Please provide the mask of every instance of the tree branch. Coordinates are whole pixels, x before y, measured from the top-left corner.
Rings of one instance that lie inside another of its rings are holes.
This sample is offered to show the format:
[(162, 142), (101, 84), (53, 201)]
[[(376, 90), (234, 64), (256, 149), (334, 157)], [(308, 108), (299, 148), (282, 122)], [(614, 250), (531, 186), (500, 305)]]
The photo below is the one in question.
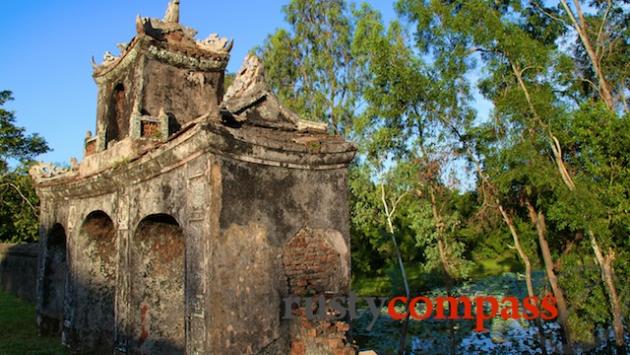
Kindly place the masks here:
[(19, 188), (19, 187), (12, 183), (8, 182), (4, 184), (14, 189), (24, 201), (29, 206), (33, 213), (35, 217), (38, 217), (38, 211), (36, 207), (32, 205), (32, 204)]
[(597, 41), (596, 45), (597, 47), (596, 51), (598, 52), (598, 57), (601, 61), (601, 57), (599, 56), (599, 52), (601, 51), (603, 47), (602, 42), (602, 37), (603, 30), (607, 21), (608, 16), (612, 7), (612, 2), (613, 1), (609, 0), (607, 2), (608, 5), (604, 15), (597, 34)]
[(544, 14), (550, 18), (565, 24), (566, 26), (566, 22), (565, 20), (546, 11), (544, 9), (537, 1), (532, 1), (532, 4), (537, 8)]

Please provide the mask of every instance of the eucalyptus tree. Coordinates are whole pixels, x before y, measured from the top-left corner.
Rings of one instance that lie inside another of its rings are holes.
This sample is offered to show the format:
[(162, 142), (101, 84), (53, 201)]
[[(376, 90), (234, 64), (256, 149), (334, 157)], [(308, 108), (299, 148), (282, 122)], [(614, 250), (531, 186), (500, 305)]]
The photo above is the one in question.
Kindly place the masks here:
[[(505, 82), (505, 78), (510, 78), (512, 69), (520, 70), (510, 60), (507, 54), (512, 53), (533, 57), (540, 56), (545, 57), (545, 48), (528, 48), (524, 46), (528, 35), (516, 24), (504, 19), (501, 13), (507, 11), (508, 4), (482, 1), (451, 2), (410, 0), (398, 2), (399, 10), (416, 23), (416, 36), (421, 49), (425, 52), (437, 51), (440, 58), (451, 61), (448, 57), (449, 54), (463, 64), (480, 58), (490, 67), (483, 82), (485, 94), (495, 104), (495, 112), (501, 112), (503, 107), (511, 109), (508, 105), (503, 106), (499, 99), (515, 91), (514, 85)], [(553, 269), (553, 262), (549, 257), (544, 258), (548, 277), (558, 303), (561, 324), (567, 345), (571, 345), (568, 319), (568, 310), (564, 295), (558, 284), (556, 275)], [(506, 116), (513, 121), (506, 125), (516, 132), (510, 137), (517, 137), (527, 126), (527, 122), (518, 113)], [(547, 246), (545, 235), (539, 234), (541, 250)], [(445, 44), (452, 43), (454, 47), (450, 50)], [(504, 119), (503, 115), (495, 115), (495, 119)], [(544, 250), (543, 255), (550, 256), (549, 250)], [(537, 46), (537, 41), (528, 41)]]
[(602, 101), (609, 110), (616, 111), (623, 110), (629, 114), (627, 93), (630, 82), (630, 65), (629, 67), (630, 45), (628, 39), (630, 35), (630, 28), (628, 24), (630, 20), (630, 2), (623, 0), (592, 1), (585, 3), (575, 0), (570, 3), (566, 0), (559, 0), (555, 6), (563, 10), (555, 14), (551, 11), (546, 11), (540, 2), (533, 0), (533, 4), (538, 10), (569, 29), (574, 36), (576, 44), (573, 48), (575, 55), (576, 68), (580, 76), (577, 82), (587, 84), (579, 91)]
[[(623, 331), (621, 323), (621, 309), (614, 282), (614, 271), (610, 264), (615, 253), (615, 238), (609, 238), (607, 228), (602, 221), (605, 209), (597, 208), (603, 204), (588, 203), (599, 200), (591, 188), (591, 182), (600, 179), (586, 172), (578, 159), (581, 153), (568, 151), (562, 135), (580, 109), (567, 103), (577, 98), (579, 107), (597, 105), (568, 91), (585, 77), (566, 71), (567, 67), (574, 68), (579, 57), (572, 55), (559, 45), (560, 41), (567, 38), (570, 27), (565, 24), (571, 21), (577, 30), (582, 44), (593, 47), (588, 33), (583, 33), (589, 20), (572, 18), (581, 13), (578, 2), (574, 1), (573, 11), (563, 0), (561, 4), (571, 19), (564, 21), (559, 8), (551, 8), (540, 2), (504, 1), (419, 1), (409, 0), (400, 2), (399, 8), (418, 23), (418, 38), (461, 38), (460, 51), (452, 54), (469, 58), (477, 56), (485, 65), (480, 86), (485, 96), (494, 102), (496, 119), (504, 121), (504, 127), (515, 132), (511, 141), (505, 141), (503, 149), (520, 150), (529, 145), (529, 151), (547, 154), (555, 166), (557, 180), (550, 176), (540, 180), (527, 178), (524, 192), (531, 197), (531, 190), (542, 197), (549, 187), (555, 197), (555, 205), (538, 197), (540, 205), (524, 200), (537, 231), (548, 277), (557, 300), (568, 347), (572, 344), (566, 301), (555, 274), (552, 252), (546, 241), (548, 235), (544, 209), (554, 217), (556, 225), (575, 231), (586, 230), (599, 265), (607, 293), (618, 345), (623, 345)], [(599, 85), (597, 90), (608, 108), (615, 111), (610, 103), (614, 86), (619, 88), (617, 96), (624, 96), (623, 82), (611, 86), (600, 65), (604, 46), (595, 50), (596, 57), (586, 50)], [(530, 171), (525, 177), (540, 171), (549, 171), (543, 161), (530, 154), (530, 161), (522, 160), (526, 155), (517, 156)], [(609, 3), (601, 13), (600, 33), (612, 33), (604, 21), (613, 9)], [(605, 43), (598, 34), (600, 46)], [(538, 181), (542, 186), (531, 185)], [(564, 214), (556, 213), (562, 209)]]
[[(400, 12), (418, 24), (414, 43), (421, 57), (429, 61), (426, 70), (430, 79), (427, 86), (429, 94), (425, 96), (426, 102), (416, 109), (422, 112), (428, 123), (434, 127), (431, 131), (439, 133), (435, 136), (438, 141), (445, 142), (444, 152), (453, 152), (471, 165), (473, 172), (479, 180), (478, 184), (479, 192), (484, 200), (483, 207), (495, 208), (507, 226), (514, 243), (514, 247), (525, 268), (527, 290), (530, 297), (536, 297), (532, 280), (532, 267), (530, 258), (521, 241), (521, 237), (514, 221), (513, 212), (509, 211), (501, 199), (504, 192), (499, 190), (496, 183), (487, 171), (478, 151), (486, 152), (490, 151), (491, 140), (487, 136), (496, 134), (495, 130), (490, 129), (483, 133), (486, 137), (476, 137), (483, 131), (475, 126), (475, 111), (470, 107), (473, 100), (468, 76), (473, 66), (472, 53), (468, 34), (452, 31), (435, 21), (434, 13), (418, 3), (401, 1), (398, 5)], [(546, 354), (544, 335), (539, 323), (540, 344), (542, 349)], [(441, 218), (433, 207), (434, 215), (439, 226)], [(430, 189), (429, 195), (434, 202), (434, 199)], [(424, 169), (430, 171), (435, 169)]]
[(349, 134), (358, 103), (358, 91), (360, 70), (355, 63), (355, 57), (351, 50), (355, 34), (355, 26), (358, 19), (344, 0), (319, 1), (315, 0), (293, 0), (282, 8), (290, 29), (280, 29), (269, 36), (263, 45), (257, 50), (266, 68), (266, 79), (279, 97), (287, 106), (306, 118), (327, 123), (334, 134)]
[[(575, 73), (581, 82), (588, 83), (579, 90), (573, 90), (572, 97), (579, 106), (576, 111), (575, 118), (571, 123), (578, 123), (572, 127), (584, 133), (583, 126), (585, 119), (598, 121), (598, 127), (593, 127), (588, 137), (583, 136), (579, 145), (570, 133), (565, 140), (573, 142), (573, 147), (588, 152), (607, 150), (607, 154), (599, 154), (593, 159), (581, 152), (574, 157), (580, 162), (587, 179), (583, 182), (591, 192), (597, 186), (601, 196), (608, 196), (614, 185), (617, 194), (626, 177), (619, 173), (619, 162), (625, 155), (611, 147), (611, 141), (602, 141), (596, 136), (606, 134), (611, 126), (621, 128), (630, 117), (627, 95), (630, 85), (630, 3), (626, 1), (597, 1), (587, 4), (575, 0), (570, 4), (565, 0), (559, 0), (562, 11), (559, 16), (554, 17), (548, 12), (543, 13), (572, 29), (577, 43), (573, 48), (575, 54), (572, 63), (566, 72), (564, 84), (571, 81), (565, 79)], [(618, 348), (624, 347), (623, 311), (620, 297), (617, 289), (614, 263), (618, 253), (618, 246), (623, 245), (623, 236), (628, 230), (619, 230), (611, 221), (615, 217), (609, 212), (600, 214), (599, 223), (602, 227), (587, 228), (587, 233), (606, 288), (613, 317), (613, 327)], [(627, 212), (619, 210), (619, 206), (624, 206), (628, 202), (607, 198), (599, 200), (601, 210), (615, 209), (622, 214)], [(619, 143), (627, 142), (625, 131), (619, 131), (611, 138)], [(608, 189), (597, 183), (601, 178), (607, 179), (609, 183)], [(608, 109), (608, 113), (597, 109), (598, 100)], [(568, 85), (569, 88), (581, 88), (576, 85)], [(566, 185), (572, 192), (576, 187)], [(616, 228), (615, 235), (608, 235)], [(620, 117), (625, 112), (626, 117)]]
[[(627, 253), (628, 209), (629, 182), (625, 152), (621, 148), (628, 140), (622, 129), (627, 119), (620, 115), (627, 108), (628, 64), (627, 1), (595, 1), (586, 8), (579, 3), (505, 0), (497, 1), (473, 0), (466, 1), (400, 0), (397, 10), (416, 24), (415, 38), (411, 42), (400, 23), (394, 21), (386, 28), (379, 14), (366, 5), (351, 7), (341, 0), (326, 2), (294, 0), (283, 9), (291, 28), (275, 32), (258, 51), (264, 59), (273, 89), (286, 104), (305, 116), (330, 123), (333, 132), (353, 137), (360, 145), (360, 159), (352, 174), (353, 226), (367, 237), (365, 253), (388, 250), (377, 229), (384, 228), (394, 240), (394, 250), (408, 242), (402, 236), (402, 218), (414, 215), (417, 222), (412, 227), (430, 262), (433, 248), (445, 274), (464, 276), (457, 236), (460, 220), (446, 202), (453, 187), (448, 184), (448, 169), (456, 170), (470, 164), (485, 205), (497, 211), (506, 225), (526, 270), (528, 295), (534, 294), (531, 278), (531, 252), (520, 236), (532, 232), (517, 226), (522, 219), (529, 219), (535, 231), (549, 282), (557, 301), (567, 351), (571, 351), (575, 328), (579, 341), (585, 339), (595, 323), (604, 323), (607, 315), (592, 304), (606, 295), (618, 342), (623, 345), (621, 316), (624, 311), (615, 283), (615, 269), (627, 275), (630, 270), (620, 262)], [(476, 81), (483, 95), (494, 104), (491, 120), (479, 123), (472, 108), (471, 81)], [(591, 265), (601, 270), (598, 282), (591, 273), (580, 281), (575, 279), (581, 270), (592, 270)], [(400, 175), (400, 164), (410, 166), (418, 173)], [(366, 271), (373, 267), (369, 257), (358, 258)], [(589, 247), (598, 261), (596, 266), (584, 253)], [(410, 260), (404, 251), (398, 261), (404, 274), (402, 259)], [(393, 213), (393, 202), (401, 205)], [(630, 291), (620, 288), (622, 296)]]
[[(448, 291), (452, 282), (467, 276), (470, 270), (470, 264), (464, 257), (463, 243), (457, 239), (461, 221), (456, 211), (449, 207), (453, 186), (449, 180), (449, 168), (458, 159), (453, 153), (457, 141), (444, 123), (443, 115), (453, 115), (464, 120), (473, 118), (470, 114), (449, 111), (446, 107), (458, 108), (448, 100), (465, 100), (467, 95), (461, 86), (453, 85), (449, 77), (436, 75), (411, 46), (400, 22), (394, 21), (386, 27), (377, 23), (365, 28), (355, 45), (362, 50), (356, 61), (367, 70), (361, 95), (365, 105), (356, 125), (357, 132), (368, 160), (376, 162), (382, 166), (394, 165), (398, 170), (403, 162), (408, 173), (405, 182), (416, 201), (403, 213), (412, 217), (411, 228), (415, 231), (417, 244), (423, 252), (425, 258), (424, 267), (428, 271), (442, 275)], [(457, 347), (451, 326), (451, 351)], [(462, 64), (449, 62), (445, 66)]]

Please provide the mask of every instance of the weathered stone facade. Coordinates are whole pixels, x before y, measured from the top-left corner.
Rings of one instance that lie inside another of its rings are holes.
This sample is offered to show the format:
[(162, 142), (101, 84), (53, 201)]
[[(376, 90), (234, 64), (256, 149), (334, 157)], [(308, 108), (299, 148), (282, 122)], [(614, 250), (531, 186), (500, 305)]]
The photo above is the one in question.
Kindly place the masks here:
[[(263, 69), (256, 57), (247, 57), (232, 86), (223, 94), (224, 73), (232, 43), (213, 35), (203, 41), (194, 40), (195, 32), (179, 24), (179, 0), (172, 0), (164, 20), (137, 18), (137, 36), (122, 48), (119, 58), (108, 53), (102, 65), (95, 65), (94, 78), (99, 88), (96, 133), (86, 134), (84, 160), (65, 170), (49, 165), (39, 165), (31, 170), (41, 201), (41, 252), (38, 265), (37, 298), (38, 325), (42, 332), (58, 334), (72, 350), (80, 353), (207, 354), (289, 353), (303, 346), (301, 322), (281, 319), (282, 299), (294, 292), (302, 294), (324, 293), (345, 294), (349, 291), (350, 259), (348, 209), (346, 193), (347, 167), (356, 149), (339, 137), (327, 135), (325, 125), (303, 121), (282, 106), (264, 83)], [(353, 352), (337, 334), (339, 341), (323, 342), (317, 353)], [(348, 329), (340, 324), (338, 334)]]

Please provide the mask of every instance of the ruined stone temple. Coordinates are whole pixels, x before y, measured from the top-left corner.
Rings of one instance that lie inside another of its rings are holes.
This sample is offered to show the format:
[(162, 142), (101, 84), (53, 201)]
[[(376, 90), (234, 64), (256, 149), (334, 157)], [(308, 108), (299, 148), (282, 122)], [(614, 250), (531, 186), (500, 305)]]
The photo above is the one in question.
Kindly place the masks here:
[(173, 0), (162, 20), (137, 17), (135, 38), (120, 47), (119, 57), (106, 52), (103, 63), (94, 65), (93, 77), (98, 87), (96, 131), (86, 135), (83, 161), (72, 159), (69, 169), (40, 163), (31, 170), (41, 201), (41, 243), (37, 280), (37, 322), (41, 333), (55, 335), (74, 352), (93, 354), (257, 354), (349, 354), (354, 352), (344, 335), (348, 328), (346, 322), (308, 322), (305, 318), (283, 319), (283, 298), (289, 295), (345, 295), (349, 290), (350, 256), (347, 193), (347, 167), (356, 149), (339, 137), (328, 135), (326, 125), (305, 121), (281, 105), (265, 83), (263, 69), (257, 58), (249, 56), (224, 94), (224, 76), (232, 43), (215, 35), (199, 41), (195, 31), (179, 24), (179, 0)]

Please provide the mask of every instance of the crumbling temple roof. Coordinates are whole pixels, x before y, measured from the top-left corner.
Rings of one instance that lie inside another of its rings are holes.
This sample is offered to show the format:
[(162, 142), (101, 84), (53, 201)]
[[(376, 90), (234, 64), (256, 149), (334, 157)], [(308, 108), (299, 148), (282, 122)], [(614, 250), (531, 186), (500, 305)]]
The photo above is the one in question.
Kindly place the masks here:
[(245, 59), (233, 83), (228, 89), (223, 99), (222, 107), (224, 114), (239, 122), (247, 122), (257, 126), (303, 131), (326, 133), (327, 127), (326, 123), (321, 123), (303, 120), (296, 114), (284, 107), (269, 88), (264, 78), (264, 69), (262, 63), (256, 56), (249, 54)]
[[(162, 56), (177, 65), (194, 65), (202, 68), (224, 70), (229, 60), (229, 55), (234, 41), (220, 38), (215, 32), (203, 40), (196, 40), (197, 31), (179, 24), (179, 0), (172, 0), (163, 19), (150, 18), (138, 16), (136, 20), (136, 30), (137, 34), (129, 43), (117, 45), (120, 51), (120, 56), (115, 56), (108, 51), (104, 56), (103, 61), (99, 66), (93, 59), (94, 75), (97, 80), (126, 63), (126, 58), (134, 56), (136, 47), (147, 46), (149, 51), (156, 56)], [(175, 55), (180, 53), (182, 57)]]
[[(86, 138), (86, 157), (79, 164), (75, 159), (69, 168), (64, 169), (50, 164), (40, 164), (33, 167), (30, 172), (38, 185), (49, 186), (84, 180), (106, 172), (112, 175), (122, 167), (141, 162), (193, 141), (195, 147), (188, 150), (210, 151), (235, 158), (263, 164), (284, 165), (308, 169), (330, 168), (349, 161), (354, 155), (355, 147), (338, 136), (331, 136), (325, 123), (304, 120), (283, 105), (265, 81), (264, 68), (259, 58), (251, 54), (247, 55), (233, 82), (224, 95), (222, 89), (224, 73), (234, 41), (212, 34), (204, 40), (196, 40), (197, 31), (179, 24), (179, 0), (171, 0), (163, 19), (136, 17), (136, 34), (130, 42), (119, 46), (120, 53), (117, 57), (107, 51), (101, 64), (93, 63), (94, 69), (93, 76), (99, 88), (97, 131), (94, 136), (89, 132)], [(110, 133), (112, 125), (125, 127), (126, 131), (112, 138)], [(121, 102), (112, 102), (119, 85), (127, 88), (120, 96)], [(193, 104), (201, 108), (192, 113), (180, 108), (189, 108)], [(154, 97), (156, 92), (164, 91), (161, 97)], [(182, 92), (182, 87), (191, 89), (188, 93)], [(152, 88), (147, 82), (156, 83)], [(152, 102), (156, 108), (149, 107)]]

